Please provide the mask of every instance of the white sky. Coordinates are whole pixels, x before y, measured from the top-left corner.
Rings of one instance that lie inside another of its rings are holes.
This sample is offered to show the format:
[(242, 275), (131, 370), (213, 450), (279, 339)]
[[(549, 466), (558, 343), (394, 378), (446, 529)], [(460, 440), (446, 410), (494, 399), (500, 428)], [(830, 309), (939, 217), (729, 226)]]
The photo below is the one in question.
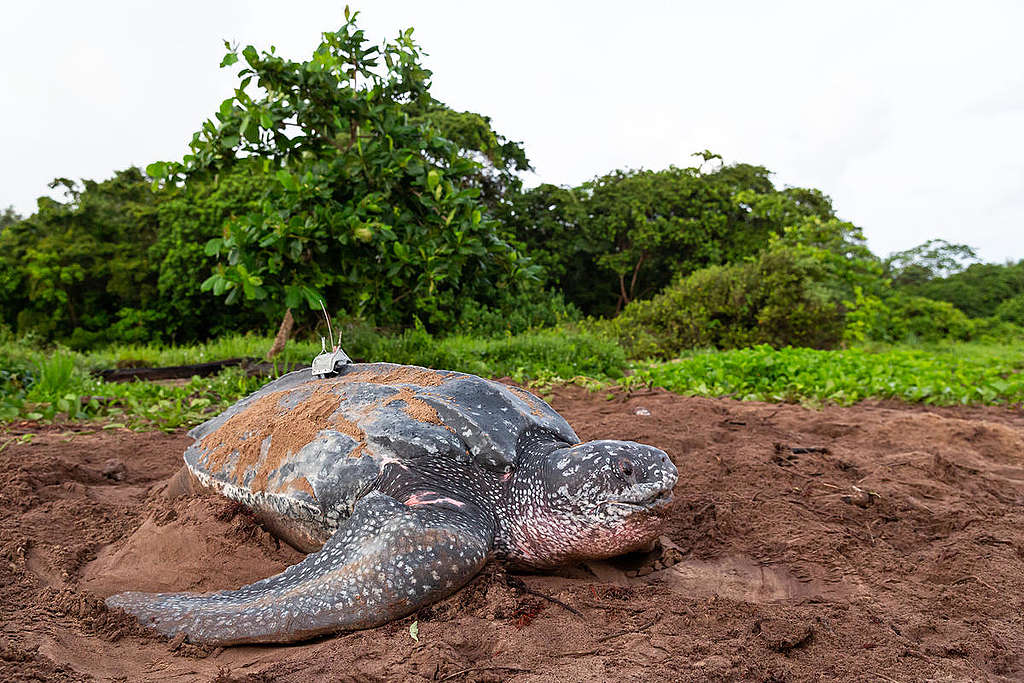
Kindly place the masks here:
[[(525, 181), (573, 184), (620, 167), (690, 166), (690, 153), (708, 148), (733, 161), (761, 164), (776, 172), (776, 184), (817, 187), (833, 197), (840, 216), (865, 228), (871, 248), (882, 256), (934, 237), (972, 244), (987, 261), (1024, 258), (1024, 2), (762, 2), (478, 2), (377, 0), (361, 5), (360, 25), (374, 43), (412, 25), (434, 75), (433, 95), (455, 108), (490, 115), (498, 132), (523, 143), (536, 171)], [(307, 58), (322, 32), (341, 25), (343, 2), (28, 2), (0, 6), (0, 208), (11, 204), (27, 215), (54, 176), (101, 179), (126, 166), (182, 157), (191, 135), (231, 91), (232, 73), (218, 69), (223, 39), (264, 47), (274, 43), (285, 57)]]

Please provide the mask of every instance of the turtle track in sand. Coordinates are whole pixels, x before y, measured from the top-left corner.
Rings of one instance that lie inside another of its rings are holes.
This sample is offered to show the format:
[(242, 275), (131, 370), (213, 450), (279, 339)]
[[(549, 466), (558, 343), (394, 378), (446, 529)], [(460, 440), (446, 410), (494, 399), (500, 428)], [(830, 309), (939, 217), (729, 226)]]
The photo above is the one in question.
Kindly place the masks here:
[(659, 391), (611, 395), (557, 387), (550, 401), (584, 439), (615, 438), (647, 442), (667, 451), (681, 471), (661, 550), (608, 563), (512, 577), (492, 566), (460, 593), (417, 614), (419, 642), (408, 635), (412, 617), (372, 630), (286, 647), (243, 647), (212, 651), (154, 637), (117, 612), (107, 611), (99, 599), (119, 590), (206, 590), (237, 587), (294, 563), (300, 555), (271, 538), (237, 505), (217, 497), (164, 501), (157, 490), (180, 466), (187, 436), (100, 429), (93, 425), (11, 425), (0, 437), (0, 445), (23, 432), (36, 434), (30, 444), (9, 443), (0, 455), (0, 680), (49, 680), (212, 680), (406, 679), (413, 680), (762, 680), (927, 678), (1018, 680), (1024, 676), (1024, 413), (1000, 408), (927, 408), (877, 404), (813, 411), (801, 407), (681, 397)]

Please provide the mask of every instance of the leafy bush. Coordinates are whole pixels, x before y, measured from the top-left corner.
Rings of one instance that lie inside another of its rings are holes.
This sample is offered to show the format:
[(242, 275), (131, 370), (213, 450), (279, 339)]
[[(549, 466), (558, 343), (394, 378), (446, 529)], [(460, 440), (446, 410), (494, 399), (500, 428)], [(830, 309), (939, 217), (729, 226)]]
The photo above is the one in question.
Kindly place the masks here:
[(971, 338), (974, 327), (971, 320), (961, 311), (948, 302), (938, 301), (916, 296), (898, 296), (893, 298), (891, 306), (892, 314), (892, 339), (899, 341), (905, 340), (936, 341), (944, 340), (965, 341)]
[(1024, 260), (1015, 263), (999, 264), (972, 264), (964, 270), (942, 278), (936, 278), (901, 288), (907, 293), (951, 303), (971, 318), (982, 318), (996, 315), (997, 308), (1006, 300), (1024, 294)]
[(831, 351), (791, 348), (776, 350), (764, 345), (747, 349), (695, 354), (678, 361), (645, 367), (628, 379), (629, 384), (646, 383), (686, 395), (725, 396), (745, 400), (780, 401), (826, 401), (847, 405), (867, 398), (892, 399), (933, 404), (1018, 403), (1024, 400), (1024, 357), (1010, 348), (959, 344), (925, 350), (895, 349), (879, 353), (858, 349)]
[(509, 291), (490, 306), (473, 301), (468, 301), (461, 310), (457, 331), (462, 334), (483, 336), (506, 335), (518, 335), (531, 329), (556, 327), (568, 322), (577, 322), (581, 315), (579, 309), (571, 303), (567, 303), (562, 293), (537, 289), (525, 290), (513, 293)]
[(757, 260), (725, 267), (718, 266), (700, 270), (670, 286), (650, 300), (631, 303), (618, 318), (596, 326), (607, 330), (621, 341), (633, 357), (671, 357), (684, 349), (704, 347), (731, 348), (760, 344), (824, 347), (835, 345), (842, 337), (843, 314), (836, 302), (830, 301), (822, 285), (825, 273), (822, 261), (791, 247), (780, 246), (763, 253)]
[(973, 329), (971, 339), (976, 342), (1020, 348), (1024, 347), (1024, 325), (1020, 325), (995, 317), (971, 319)]
[(848, 308), (844, 338), (849, 343), (859, 343), (870, 341), (895, 342), (910, 342), (965, 341), (974, 338), (976, 324), (950, 303), (899, 293), (891, 294), (883, 300), (874, 296), (867, 296), (858, 288), (854, 302), (846, 302)]
[(1024, 326), (1024, 293), (1021, 293), (1000, 303), (995, 312), (995, 317), (1000, 319), (1020, 326)]

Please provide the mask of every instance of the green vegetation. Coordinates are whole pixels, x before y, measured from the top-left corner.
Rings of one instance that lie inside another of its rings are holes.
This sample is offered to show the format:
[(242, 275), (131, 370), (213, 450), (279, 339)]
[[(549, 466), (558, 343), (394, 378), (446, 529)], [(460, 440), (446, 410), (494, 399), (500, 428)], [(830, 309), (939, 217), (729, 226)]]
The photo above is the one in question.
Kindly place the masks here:
[[(234, 336), (194, 347), (122, 346), (84, 353), (60, 349), (43, 352), (21, 342), (0, 343), (0, 409), (0, 420), (28, 419), (37, 420), (102, 418), (130, 426), (174, 429), (203, 421), (268, 381), (265, 377), (247, 377), (240, 368), (228, 368), (212, 378), (195, 377), (184, 383), (131, 382), (107, 384), (89, 372), (122, 364), (164, 366), (257, 355), (271, 343), (270, 337)], [(508, 376), (520, 381), (545, 381), (582, 376), (610, 379), (622, 377), (626, 366), (625, 354), (617, 344), (604, 338), (566, 331), (546, 330), (486, 338), (460, 335), (436, 339), (423, 329), (409, 330), (395, 337), (383, 337), (368, 327), (346, 329), (346, 348), (354, 357), (450, 369), (495, 377)], [(289, 346), (277, 361), (282, 370), (295, 362), (306, 365), (320, 348), (308, 342)]]
[[(380, 46), (371, 46), (346, 8), (346, 22), (337, 32), (327, 32), (309, 60), (296, 63), (250, 45), (239, 51), (229, 45), (222, 67), (244, 60), (235, 92), (193, 138), (190, 152), (181, 164), (153, 163), (146, 172), (170, 183), (196, 177), (204, 179), (241, 164), (261, 168), (268, 178), (255, 211), (227, 219), (222, 236), (207, 241), (205, 254), (218, 257), (217, 265), (201, 287), (231, 303), (244, 301), (273, 320), (301, 304), (318, 311), (322, 295), (354, 315), (371, 316), (381, 323), (408, 324), (418, 317), (434, 327), (454, 322), (463, 298), (486, 302), (500, 290), (530, 281), (536, 269), (503, 238), (502, 229), (486, 212), (476, 182), (480, 165), (435, 122), (462, 122), (458, 116), (432, 116), (447, 110), (429, 96), (430, 72), (423, 67), (410, 29)], [(475, 138), (499, 165), (508, 161), (490, 139)], [(247, 88), (252, 83), (260, 89), (255, 99)]]
[(868, 398), (889, 399), (943, 405), (978, 403), (989, 404), (1020, 404), (1024, 399), (1024, 353), (1011, 347), (957, 344), (925, 349), (897, 348), (876, 352), (859, 349), (825, 351), (801, 348), (775, 349), (765, 346), (718, 352), (698, 352), (677, 361), (645, 367), (629, 378), (630, 383), (646, 383), (686, 395), (725, 396), (742, 400), (831, 402), (846, 405)]
[(564, 291), (568, 299), (590, 315), (613, 315), (632, 301), (652, 296), (676, 277), (703, 267), (731, 263), (756, 254), (772, 237), (781, 235), (786, 227), (814, 218), (827, 221), (835, 218), (830, 199), (816, 190), (797, 188), (776, 190), (766, 168), (744, 164), (722, 166), (718, 155), (702, 152), (703, 166), (659, 171), (616, 171), (572, 189), (545, 185), (511, 197), (502, 217), (526, 247), (526, 252), (544, 267), (550, 285)]
[[(1024, 402), (1024, 352), (1010, 345), (948, 343), (914, 347), (864, 347), (832, 351), (762, 345), (726, 351), (690, 351), (675, 361), (628, 363), (620, 346), (604, 337), (579, 331), (549, 330), (490, 338), (456, 335), (437, 340), (423, 330), (411, 330), (390, 339), (364, 329), (350, 332), (351, 347), (367, 352), (366, 358), (445, 368), (543, 385), (553, 382), (580, 380), (590, 386), (657, 386), (680, 394), (752, 400), (850, 404), (868, 398), (946, 405), (971, 403), (1009, 405)], [(0, 402), (0, 420), (102, 419), (114, 425), (171, 430), (198, 424), (262, 385), (267, 378), (247, 377), (239, 368), (228, 368), (216, 376), (177, 383), (130, 382), (106, 383), (89, 374), (89, 370), (129, 358), (158, 365), (204, 361), (214, 357), (236, 357), (265, 347), (271, 340), (249, 335), (191, 348), (116, 347), (95, 353), (78, 353), (65, 350), (47, 354), (11, 342), (0, 346)], [(288, 350), (288, 359), (306, 362), (318, 349), (304, 343)]]
[(0, 420), (102, 417), (117, 424), (171, 429), (201, 421), (262, 383), (238, 370), (178, 384), (104, 384), (90, 372), (119, 365), (176, 365), (264, 355), (288, 310), (297, 325), (277, 367), (306, 362), (319, 350), (319, 299), (324, 297), (349, 355), (538, 382), (587, 377), (605, 383), (652, 383), (678, 392), (717, 396), (847, 403), (869, 397), (940, 403), (1021, 401), (1021, 345), (1024, 341), (1024, 263), (982, 264), (971, 247), (934, 240), (883, 259), (868, 250), (861, 229), (837, 216), (830, 198), (814, 188), (778, 188), (768, 169), (700, 152), (698, 166), (657, 170), (613, 170), (575, 187), (547, 185), (524, 191), (516, 173), (530, 168), (524, 147), (496, 133), (486, 115), (453, 110), (430, 95), (430, 77), (410, 28), (392, 40), (371, 46), (347, 9), (342, 27), (327, 33), (308, 59), (290, 60), (269, 49), (229, 46), (220, 67), (237, 69), (237, 86), (193, 137), (186, 157), (123, 170), (104, 181), (55, 179), (64, 199), (40, 198), (37, 211), (25, 218), (9, 208), (0, 213)]

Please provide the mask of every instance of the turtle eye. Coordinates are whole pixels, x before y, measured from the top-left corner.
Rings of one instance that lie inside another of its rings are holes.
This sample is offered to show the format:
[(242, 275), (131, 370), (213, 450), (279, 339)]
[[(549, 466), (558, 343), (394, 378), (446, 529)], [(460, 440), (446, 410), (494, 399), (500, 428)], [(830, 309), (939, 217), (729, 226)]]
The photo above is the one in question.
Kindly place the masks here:
[(634, 466), (631, 460), (627, 459), (622, 459), (619, 464), (620, 470), (625, 477), (632, 477), (634, 470)]

